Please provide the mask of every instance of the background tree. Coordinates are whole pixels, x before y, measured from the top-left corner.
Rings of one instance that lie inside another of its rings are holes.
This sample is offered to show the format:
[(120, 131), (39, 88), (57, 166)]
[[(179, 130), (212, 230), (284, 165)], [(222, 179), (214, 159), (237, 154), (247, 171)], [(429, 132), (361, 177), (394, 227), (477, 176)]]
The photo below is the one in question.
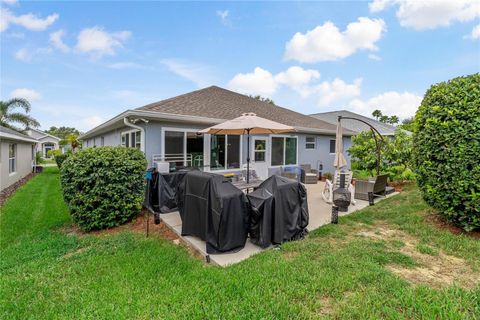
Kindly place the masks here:
[[(39, 122), (28, 114), (31, 110), (31, 106), (29, 102), (25, 99), (21, 98), (15, 98), (5, 101), (0, 101), (0, 125), (19, 131), (26, 129), (30, 127), (38, 127), (40, 126)], [(16, 113), (16, 109), (23, 109), (25, 113), (17, 112)], [(17, 125), (19, 125), (23, 128), (18, 128)]]
[(405, 130), (412, 132), (414, 131), (414, 116), (407, 118), (403, 120), (399, 127)]
[(395, 115), (391, 116), (383, 115), (383, 113), (379, 110), (377, 109), (372, 112), (372, 116), (378, 121), (389, 124), (394, 125), (398, 124), (399, 122), (399, 117)]
[(250, 95), (249, 97), (253, 98), (260, 101), (269, 103), (270, 104), (275, 105), (275, 103), (272, 99), (260, 96), (261, 95), (254, 95), (256, 96)]
[(62, 139), (66, 139), (67, 136), (71, 134), (76, 134), (74, 135), (78, 136), (82, 133), (80, 131), (75, 128), (71, 127), (67, 127), (63, 126), (59, 127), (51, 126), (48, 130), (44, 131), (47, 133), (53, 135)]
[(75, 152), (77, 148), (81, 147), (81, 143), (80, 140), (78, 140), (79, 135), (74, 133), (70, 133), (72, 134), (67, 135), (65, 139), (61, 140), (60, 143), (62, 145), (69, 145), (73, 153), (74, 152)]

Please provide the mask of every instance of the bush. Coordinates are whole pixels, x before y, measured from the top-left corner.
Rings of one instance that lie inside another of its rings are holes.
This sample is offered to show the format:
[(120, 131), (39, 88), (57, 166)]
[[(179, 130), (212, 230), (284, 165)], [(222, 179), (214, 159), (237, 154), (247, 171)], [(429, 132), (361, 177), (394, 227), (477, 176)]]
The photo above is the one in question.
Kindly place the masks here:
[(41, 151), (37, 151), (35, 155), (36, 159), (36, 163), (37, 165), (41, 164), (45, 162), (42, 157), (42, 153)]
[(144, 175), (147, 164), (143, 153), (137, 149), (120, 147), (102, 147), (84, 149), (70, 155), (63, 164), (60, 171), (64, 198), (68, 205), (72, 216), (82, 229), (87, 231), (114, 227), (129, 221), (141, 210), (144, 193)]
[(62, 151), (58, 149), (54, 150), (50, 150), (47, 152), (47, 156), (50, 157), (56, 157), (57, 155), (61, 155), (62, 153)]
[(70, 153), (69, 152), (65, 152), (67, 153), (61, 154), (61, 153), (54, 156), (54, 158), (59, 169), (62, 165), (65, 160), (69, 157)]
[(414, 163), (417, 182), (427, 203), (437, 209), (451, 221), (469, 231), (480, 228), (480, 74), (473, 75), (457, 78), (432, 86), (427, 92), (416, 115), (414, 135)]

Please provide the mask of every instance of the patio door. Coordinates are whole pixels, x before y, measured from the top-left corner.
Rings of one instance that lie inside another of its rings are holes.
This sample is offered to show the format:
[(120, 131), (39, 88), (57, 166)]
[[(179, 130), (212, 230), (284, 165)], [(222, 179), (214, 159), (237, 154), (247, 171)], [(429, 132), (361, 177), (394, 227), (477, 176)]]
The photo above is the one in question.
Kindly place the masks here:
[(253, 145), (251, 151), (251, 160), (252, 166), (255, 170), (260, 179), (268, 179), (268, 169), (267, 158), (268, 160), (267, 151), (267, 147), (268, 139), (265, 137), (255, 137), (252, 139)]

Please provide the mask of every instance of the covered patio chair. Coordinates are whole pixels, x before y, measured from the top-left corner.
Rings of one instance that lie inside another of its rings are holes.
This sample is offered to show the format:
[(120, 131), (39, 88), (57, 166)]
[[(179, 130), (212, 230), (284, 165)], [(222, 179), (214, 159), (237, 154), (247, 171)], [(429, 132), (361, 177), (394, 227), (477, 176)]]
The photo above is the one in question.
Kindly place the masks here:
[(312, 169), (310, 164), (302, 164), (300, 165), (301, 169), (301, 182), (307, 184), (317, 184), (318, 182), (318, 170), (314, 169)]
[(389, 175), (385, 174), (371, 178), (367, 181), (361, 181), (363, 180), (356, 181), (355, 199), (370, 201), (369, 196), (369, 192), (374, 196), (386, 196), (386, 193), (388, 176)]
[(351, 171), (341, 170), (336, 170), (332, 181), (327, 179), (325, 183), (325, 187), (323, 193), (322, 191), (322, 196), (324, 200), (328, 203), (333, 203), (333, 191), (340, 187), (340, 175), (345, 173), (345, 184), (347, 188), (351, 194), (351, 203), (354, 204), (356, 203), (354, 199), (355, 192), (355, 188), (352, 184), (353, 173)]

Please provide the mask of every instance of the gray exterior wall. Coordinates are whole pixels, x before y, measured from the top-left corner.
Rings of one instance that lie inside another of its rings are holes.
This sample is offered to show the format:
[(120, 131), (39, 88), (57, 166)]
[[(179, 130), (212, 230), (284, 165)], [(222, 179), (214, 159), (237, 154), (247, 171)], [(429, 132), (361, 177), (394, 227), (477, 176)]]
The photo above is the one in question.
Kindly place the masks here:
[[(289, 136), (298, 136), (298, 164), (310, 164), (313, 168), (318, 169), (320, 162), (323, 166), (322, 173), (329, 172), (333, 173), (335, 169), (333, 166), (334, 154), (330, 154), (330, 141), (335, 139), (335, 135), (321, 135), (298, 133), (287, 134)], [(173, 129), (188, 129), (196, 131), (203, 129), (206, 126), (184, 124), (168, 122), (151, 121), (148, 123), (136, 123), (145, 129), (146, 140), (145, 141), (145, 153), (149, 168), (152, 164), (152, 159), (153, 155), (162, 153), (162, 127), (164, 130)], [(84, 141), (83, 147), (87, 147), (100, 146), (102, 135), (104, 138), (104, 146), (119, 146), (121, 143), (121, 132), (130, 131), (135, 129), (125, 126), (106, 133), (104, 133)], [(351, 145), (351, 138), (344, 136), (344, 154), (347, 160), (347, 166), (350, 167), (350, 158), (346, 152)], [(247, 136), (242, 136), (242, 161), (246, 164), (247, 154)], [(315, 149), (306, 149), (305, 145), (307, 136), (316, 138)], [(280, 168), (269, 168), (269, 174), (279, 173)]]
[[(32, 146), (34, 143), (6, 139), (2, 138), (0, 141), (0, 191), (11, 185), (19, 180), (23, 178), (27, 175), (32, 172), (33, 159), (32, 158)], [(16, 169), (15, 173), (9, 174), (9, 143), (14, 143), (17, 145), (16, 150)]]

